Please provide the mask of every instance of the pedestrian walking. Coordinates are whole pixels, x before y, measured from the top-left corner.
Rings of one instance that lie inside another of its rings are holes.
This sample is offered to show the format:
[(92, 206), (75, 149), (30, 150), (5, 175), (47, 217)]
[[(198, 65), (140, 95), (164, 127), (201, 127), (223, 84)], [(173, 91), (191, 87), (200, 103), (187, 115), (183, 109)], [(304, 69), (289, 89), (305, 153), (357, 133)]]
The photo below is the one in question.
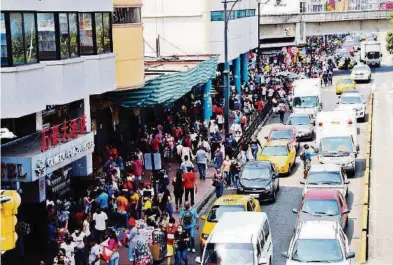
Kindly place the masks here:
[(278, 110), (281, 124), (282, 123), (284, 123), (284, 117), (287, 110), (286, 104), (285, 103), (285, 99), (281, 99), (281, 101), (278, 106), (279, 110)]
[(135, 260), (134, 254), (135, 248), (135, 246), (133, 240), (136, 237), (137, 233), (136, 223), (134, 218), (130, 218), (129, 223), (130, 230), (128, 231), (126, 235), (127, 237), (128, 256), (128, 260), (133, 264)]
[(60, 244), (60, 249), (63, 249), (65, 252), (65, 256), (66, 256), (70, 263), (70, 265), (75, 265), (75, 256), (74, 256), (76, 245), (73, 241), (71, 236), (69, 235), (67, 235), (64, 242)]
[(153, 265), (153, 258), (149, 247), (148, 244), (144, 238), (139, 233), (139, 229), (137, 233), (137, 234), (132, 240), (133, 246), (134, 244), (134, 265)]
[(118, 250), (119, 248), (119, 241), (117, 237), (116, 233), (114, 230), (110, 230), (108, 245), (108, 248), (112, 251), (112, 255), (109, 261), (109, 265), (119, 265), (119, 260), (120, 258)]
[(220, 147), (218, 147), (215, 152), (214, 159), (214, 166), (216, 170), (221, 168), (224, 158), (223, 154)]
[(230, 171), (231, 161), (228, 155), (226, 155), (225, 161), (224, 159), (221, 169), (221, 170), (228, 186), (230, 186), (234, 184), (232, 180), (231, 181)]
[(104, 212), (99, 208), (97, 208), (96, 213), (93, 214), (93, 218), (91, 219), (95, 222), (94, 231), (96, 240), (101, 243), (104, 237), (106, 229), (106, 222), (108, 219), (108, 217), (106, 213)]
[(189, 194), (192, 207), (194, 205), (195, 187), (196, 184), (195, 183), (196, 177), (194, 172), (192, 172), (192, 168), (188, 168), (188, 172), (183, 175), (183, 179), (185, 191), (185, 201), (189, 201)]
[(215, 154), (216, 150), (219, 148), (222, 140), (221, 135), (217, 132), (212, 136), (211, 141), (212, 158), (213, 161)]
[(194, 164), (190, 161), (189, 160), (189, 156), (185, 155), (187, 156), (184, 156), (184, 161), (181, 163), (180, 168), (183, 172), (183, 173), (187, 173), (189, 171), (186, 169), (190, 168), (194, 169)]
[(95, 238), (94, 237), (91, 241), (91, 244), (92, 246), (90, 250), (89, 257), (89, 265), (100, 265), (100, 246), (97, 242)]
[(233, 151), (236, 145), (236, 141), (233, 137), (232, 133), (229, 133), (226, 138), (224, 144), (225, 151), (225, 155), (230, 157), (231, 159), (233, 155)]
[(188, 247), (187, 249), (189, 252), (191, 249), (194, 254), (195, 252), (195, 243), (196, 231), (199, 230), (199, 216), (197, 212), (194, 208), (190, 206), (190, 202), (186, 201), (184, 205), (184, 207), (181, 211), (179, 215), (179, 222), (185, 230), (190, 236), (190, 239), (188, 243)]
[(218, 169), (216, 173), (214, 175), (212, 181), (213, 179), (213, 186), (215, 187), (216, 197), (219, 198), (223, 195), (224, 185), (225, 184), (226, 184), (225, 180), (222, 173), (221, 174), (221, 170)]
[(175, 265), (181, 265), (182, 261), (183, 261), (185, 265), (188, 265), (188, 256), (187, 245), (190, 240), (190, 236), (181, 225), (177, 225), (177, 232), (175, 233), (174, 244), (176, 254)]
[(257, 136), (253, 136), (253, 138), (250, 143), (251, 151), (253, 157), (256, 162), (257, 158), (257, 154), (260, 146), (261, 149), (262, 147), (262, 146), (260, 142), (257, 138)]
[(175, 233), (177, 232), (177, 228), (175, 224), (175, 219), (172, 217), (171, 217), (168, 224), (165, 228), (167, 239), (166, 241), (167, 245), (167, 265), (171, 265), (172, 255), (173, 257), (175, 253), (174, 248), (174, 243)]
[(196, 161), (201, 180), (205, 180), (206, 178), (207, 159), (207, 154), (203, 147), (201, 146), (200, 145), (196, 154)]
[(80, 265), (81, 264), (85, 265), (87, 264), (87, 260), (86, 256), (85, 247), (86, 236), (82, 229), (77, 229), (71, 235), (72, 239), (76, 246), (75, 249), (75, 261), (76, 265)]
[(184, 193), (183, 177), (182, 176), (183, 173), (180, 169), (176, 174), (176, 176), (174, 180), (172, 182), (173, 187), (174, 187), (173, 191), (175, 199), (176, 210), (177, 212), (182, 204), (182, 197)]

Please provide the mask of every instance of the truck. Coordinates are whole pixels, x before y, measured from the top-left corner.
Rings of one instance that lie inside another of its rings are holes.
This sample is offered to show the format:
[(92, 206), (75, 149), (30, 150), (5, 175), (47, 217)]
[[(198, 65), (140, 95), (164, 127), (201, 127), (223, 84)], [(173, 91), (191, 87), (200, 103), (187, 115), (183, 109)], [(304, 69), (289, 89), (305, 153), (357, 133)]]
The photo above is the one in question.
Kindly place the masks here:
[(364, 64), (380, 67), (381, 62), (382, 60), (381, 43), (377, 41), (362, 41), (361, 44), (360, 57), (360, 61), (366, 63)]
[(310, 115), (312, 120), (314, 121), (318, 112), (322, 110), (321, 93), (321, 78), (313, 78), (311, 79), (307, 79), (295, 80), (294, 84), (293, 93), (292, 105), (293, 109), (293, 113), (305, 113)]

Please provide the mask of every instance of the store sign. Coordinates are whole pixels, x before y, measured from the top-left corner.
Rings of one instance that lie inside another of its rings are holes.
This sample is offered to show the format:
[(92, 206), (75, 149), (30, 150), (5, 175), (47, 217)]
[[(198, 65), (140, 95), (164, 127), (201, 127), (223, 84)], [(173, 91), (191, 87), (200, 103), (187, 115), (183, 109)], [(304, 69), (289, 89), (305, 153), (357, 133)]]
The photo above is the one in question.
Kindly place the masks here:
[(92, 139), (91, 141), (87, 141), (79, 145), (75, 146), (71, 148), (52, 157), (47, 158), (46, 161), (46, 167), (52, 167), (69, 159), (73, 157), (78, 154), (94, 148), (94, 144)]
[(41, 130), (41, 149), (40, 147), (41, 152), (47, 151), (51, 147), (57, 146), (58, 144), (67, 142), (71, 139), (76, 139), (79, 135), (83, 135), (87, 133), (86, 116), (82, 115), (81, 117), (68, 121), (64, 121), (61, 125), (57, 125)]

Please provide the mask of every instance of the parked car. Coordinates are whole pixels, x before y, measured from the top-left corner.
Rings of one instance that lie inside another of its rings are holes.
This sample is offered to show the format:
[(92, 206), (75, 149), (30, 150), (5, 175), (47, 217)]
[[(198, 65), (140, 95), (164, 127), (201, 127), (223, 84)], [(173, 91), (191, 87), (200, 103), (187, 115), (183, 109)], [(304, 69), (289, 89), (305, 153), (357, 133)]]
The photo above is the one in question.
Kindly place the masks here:
[(274, 202), (276, 200), (276, 196), (280, 188), (279, 183), (279, 175), (273, 163), (269, 161), (253, 161), (251, 162), (247, 162), (240, 173), (240, 178), (239, 185), (237, 191), (238, 194), (246, 194), (260, 201), (264, 201), (269, 200)]

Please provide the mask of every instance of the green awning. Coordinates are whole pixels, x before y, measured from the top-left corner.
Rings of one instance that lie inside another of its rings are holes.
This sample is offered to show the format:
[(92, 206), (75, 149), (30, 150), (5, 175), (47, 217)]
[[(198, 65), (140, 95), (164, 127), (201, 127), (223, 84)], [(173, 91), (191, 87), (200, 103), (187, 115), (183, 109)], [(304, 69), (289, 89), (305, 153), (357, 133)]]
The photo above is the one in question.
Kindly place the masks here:
[(210, 79), (214, 79), (216, 76), (217, 63), (218, 57), (211, 57), (208, 59), (201, 62), (196, 66), (190, 70), (185, 72), (176, 72), (172, 74), (164, 74), (146, 82), (144, 87), (139, 89), (123, 91), (119, 91), (108, 93), (108, 96), (118, 104), (127, 108), (142, 108), (152, 106), (157, 104), (164, 105), (171, 104), (189, 92), (194, 86), (203, 85)]

